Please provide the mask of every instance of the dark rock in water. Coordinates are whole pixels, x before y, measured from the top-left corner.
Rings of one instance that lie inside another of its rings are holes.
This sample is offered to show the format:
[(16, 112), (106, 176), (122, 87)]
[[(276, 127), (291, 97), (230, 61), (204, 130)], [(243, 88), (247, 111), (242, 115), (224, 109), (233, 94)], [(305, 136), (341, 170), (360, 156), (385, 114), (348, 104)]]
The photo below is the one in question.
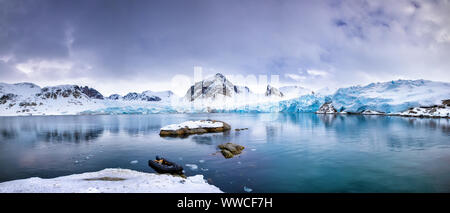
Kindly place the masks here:
[(231, 158), (235, 155), (241, 154), (245, 147), (237, 144), (231, 143), (224, 143), (226, 144), (222, 144), (218, 145), (218, 148), (222, 150), (221, 151), (222, 155), (226, 158)]
[(104, 99), (103, 95), (99, 92), (93, 88), (90, 88), (86, 86), (80, 88), (83, 94), (87, 95), (89, 98), (100, 99)]
[(221, 151), (222, 155), (226, 158), (232, 158), (234, 155), (229, 151), (225, 149), (222, 149)]

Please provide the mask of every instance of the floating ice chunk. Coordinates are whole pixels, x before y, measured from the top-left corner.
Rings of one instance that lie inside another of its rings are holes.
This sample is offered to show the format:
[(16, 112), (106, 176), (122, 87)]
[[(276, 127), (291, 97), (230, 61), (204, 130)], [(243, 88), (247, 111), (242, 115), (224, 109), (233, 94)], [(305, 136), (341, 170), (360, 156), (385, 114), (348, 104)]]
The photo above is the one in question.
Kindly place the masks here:
[(199, 160), (200, 163), (204, 163), (206, 161), (202, 159), (203, 160)]
[(138, 160), (134, 160), (129, 163), (131, 164), (137, 164), (138, 162)]
[(199, 167), (195, 164), (186, 164), (186, 166), (190, 168), (192, 170), (197, 170), (198, 168)]
[(244, 191), (247, 192), (251, 192), (254, 190), (245, 186), (244, 187)]

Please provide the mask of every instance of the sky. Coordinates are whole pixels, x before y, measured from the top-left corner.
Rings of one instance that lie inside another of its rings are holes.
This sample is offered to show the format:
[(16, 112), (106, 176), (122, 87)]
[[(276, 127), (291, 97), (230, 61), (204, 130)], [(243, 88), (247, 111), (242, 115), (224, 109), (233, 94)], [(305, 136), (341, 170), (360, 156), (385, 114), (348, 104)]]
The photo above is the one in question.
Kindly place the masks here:
[(289, 0), (166, 0), (158, 1), (120, 0), (83, 0), (71, 1), (49, 0), (0, 0), (0, 83), (30, 82), (43, 86), (51, 86), (63, 84), (75, 84), (93, 87), (105, 95), (117, 93), (122, 95), (131, 92), (172, 90), (182, 96), (191, 82), (186, 80), (175, 85), (173, 80), (182, 77), (194, 80), (194, 67), (201, 67), (203, 75), (211, 75), (219, 72), (227, 76), (279, 76), (280, 85), (297, 85), (316, 90), (325, 87), (333, 88), (402, 79), (422, 79), (450, 82), (450, 0), (425, 0), (421, 1), (401, 0), (358, 1), (322, 0), (313, 1)]

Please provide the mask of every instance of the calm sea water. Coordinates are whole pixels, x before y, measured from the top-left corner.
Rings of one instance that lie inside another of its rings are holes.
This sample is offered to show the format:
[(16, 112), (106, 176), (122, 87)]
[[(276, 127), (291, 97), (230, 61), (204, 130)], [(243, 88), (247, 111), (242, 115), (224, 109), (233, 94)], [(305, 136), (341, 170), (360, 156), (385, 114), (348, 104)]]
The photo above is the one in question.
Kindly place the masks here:
[[(154, 159), (155, 155), (161, 155), (184, 166), (187, 175), (202, 174), (210, 182), (226, 192), (245, 192), (243, 188), (249, 188), (256, 192), (450, 192), (450, 119), (429, 119), (394, 117), (349, 115), (345, 116), (321, 115), (306, 113), (296, 113), (288, 114), (274, 113), (272, 114), (175, 114), (83, 116), (0, 117), (0, 182), (31, 177), (49, 178), (76, 173), (97, 171), (106, 168), (125, 168), (147, 172), (154, 172), (147, 164), (148, 159)], [(250, 128), (245, 131), (196, 135), (185, 138), (162, 138), (158, 135), (160, 127), (169, 124), (198, 119), (215, 119), (227, 122), (234, 128)], [(225, 142), (237, 143), (246, 147), (242, 154), (232, 159), (226, 159), (217, 152), (217, 145)], [(185, 164), (196, 164), (198, 168), (193, 170)], [(129, 163), (138, 160), (136, 164)]]

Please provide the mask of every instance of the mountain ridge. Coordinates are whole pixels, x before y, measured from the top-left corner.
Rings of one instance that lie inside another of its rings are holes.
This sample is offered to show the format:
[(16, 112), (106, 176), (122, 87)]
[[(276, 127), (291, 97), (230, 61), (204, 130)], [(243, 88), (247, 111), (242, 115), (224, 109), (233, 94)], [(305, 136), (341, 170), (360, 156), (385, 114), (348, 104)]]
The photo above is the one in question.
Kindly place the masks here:
[[(450, 99), (450, 83), (425, 80), (398, 80), (346, 87), (337, 89), (333, 94), (324, 94), (305, 91), (301, 94), (296, 92), (299, 87), (290, 87), (297, 96), (292, 98), (282, 92), (282, 88), (276, 89), (268, 85), (266, 91), (270, 91), (270, 97), (253, 93), (246, 86), (237, 86), (228, 81), (223, 75), (216, 74), (213, 78), (208, 78), (193, 85), (194, 89), (190, 88), (184, 97), (178, 97), (170, 91), (154, 92), (148, 90), (141, 93), (130, 92), (125, 97), (115, 94), (105, 97), (95, 89), (86, 86), (68, 85), (62, 85), (42, 88), (35, 84), (26, 82), (12, 84), (0, 83), (0, 115), (93, 114), (143, 113), (202, 112), (317, 112), (325, 102), (329, 110), (335, 109), (339, 113), (360, 113), (373, 114), (373, 112), (392, 113), (400, 113), (415, 107), (430, 106), (438, 106), (442, 101)], [(210, 101), (211, 97), (226, 97), (227, 101), (223, 102), (219, 99)], [(194, 92), (194, 101), (190, 101), (192, 92)], [(210, 100), (205, 102), (197, 102), (201, 100)], [(239, 96), (242, 99), (234, 99)], [(279, 91), (280, 97), (276, 95)], [(171, 103), (175, 100), (176, 104)]]

